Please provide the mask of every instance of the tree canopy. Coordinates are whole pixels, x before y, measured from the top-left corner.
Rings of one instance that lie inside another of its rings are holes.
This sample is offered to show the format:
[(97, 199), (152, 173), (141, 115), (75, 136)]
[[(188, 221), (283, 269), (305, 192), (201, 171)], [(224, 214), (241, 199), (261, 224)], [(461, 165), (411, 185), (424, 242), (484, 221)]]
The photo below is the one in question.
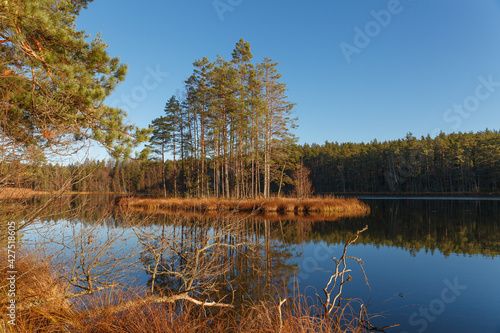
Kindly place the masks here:
[(314, 188), (319, 193), (338, 193), (359, 192), (370, 193), (391, 192), (395, 193), (438, 192), (498, 192), (500, 187), (500, 131), (486, 130), (481, 132), (440, 134), (434, 138), (428, 136), (417, 139), (410, 133), (403, 139), (380, 142), (375, 140), (369, 143), (339, 143), (327, 142), (323, 145), (307, 144), (300, 148), (305, 165), (310, 169)]
[(130, 155), (133, 144), (146, 132), (124, 123), (126, 114), (123, 110), (106, 106), (103, 101), (124, 78), (128, 68), (116, 58), (109, 55), (106, 50), (107, 46), (98, 36), (88, 43), (89, 35), (76, 29), (75, 21), (80, 11), (88, 6), (89, 0), (9, 0), (0, 2), (0, 133), (2, 140), (42, 149), (64, 147), (83, 139), (93, 139), (100, 143), (117, 157)]
[[(217, 196), (243, 198), (241, 197), (271, 196), (271, 183), (280, 191), (282, 183), (292, 181), (284, 169), (292, 170), (295, 166), (289, 157), (295, 138), (291, 131), (295, 126), (295, 119), (291, 117), (292, 110), (295, 104), (287, 101), (286, 85), (280, 81), (281, 77), (276, 68), (279, 64), (266, 57), (261, 63), (253, 64), (250, 43), (240, 39), (232, 52), (232, 59), (228, 61), (219, 56), (213, 63), (205, 57), (195, 61), (193, 73), (185, 82), (185, 93), (179, 98), (173, 96), (169, 99), (164, 110), (165, 114), (153, 120), (152, 125), (155, 134), (153, 142), (153, 151), (163, 159), (166, 149), (173, 157), (173, 178), (174, 194), (178, 190), (185, 195), (204, 196), (210, 194)], [(180, 172), (177, 173), (175, 160), (180, 157)], [(160, 141), (160, 137), (169, 139)]]

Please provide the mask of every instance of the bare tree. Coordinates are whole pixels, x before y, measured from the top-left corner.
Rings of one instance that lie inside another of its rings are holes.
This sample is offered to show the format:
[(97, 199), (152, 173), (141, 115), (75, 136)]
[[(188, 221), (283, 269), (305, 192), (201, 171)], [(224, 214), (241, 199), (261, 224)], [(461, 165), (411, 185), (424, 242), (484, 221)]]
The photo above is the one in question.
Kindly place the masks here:
[[(347, 268), (347, 259), (353, 260), (357, 261), (363, 273), (367, 285), (371, 290), (363, 265), (363, 261), (359, 258), (351, 256), (347, 256), (347, 248), (356, 242), (360, 234), (368, 229), (368, 225), (362, 229), (357, 231), (354, 238), (345, 243), (341, 257), (337, 259), (334, 257), (332, 258), (335, 263), (335, 272), (332, 274), (323, 291), (325, 296), (325, 301), (317, 294), (316, 295), (323, 307), (324, 317), (334, 319), (337, 326), (341, 325), (342, 314), (345, 308), (341, 307), (341, 301), (349, 301), (352, 299), (343, 297), (342, 294), (344, 285), (352, 280), (352, 277), (348, 274), (352, 270)], [(399, 326), (399, 324), (382, 327), (377, 327), (371, 324), (366, 308), (362, 302), (360, 308), (358, 319), (359, 326), (371, 332), (372, 331), (385, 332), (385, 329), (391, 328)], [(345, 276), (347, 273), (347, 279)]]
[[(67, 212), (67, 216), (64, 221), (59, 220), (51, 221), (49, 217), (44, 222), (39, 218), (24, 230), (26, 238), (23, 242), (24, 250), (44, 254), (43, 260), (50, 264), (54, 270), (62, 290), (59, 294), (48, 297), (41, 295), (30, 303), (22, 304), (21, 309), (40, 305), (44, 303), (62, 299), (76, 298), (85, 295), (92, 294), (105, 289), (120, 287), (130, 282), (130, 275), (136, 267), (134, 261), (137, 257), (138, 247), (128, 240), (135, 237), (129, 228), (113, 228), (106, 224), (111, 219), (111, 215), (106, 215), (99, 220), (86, 223), (80, 220), (81, 216), (92, 214), (85, 202), (79, 205)], [(71, 197), (66, 196), (62, 200), (72, 200)], [(54, 204), (54, 200), (49, 199), (48, 202)]]
[(304, 166), (302, 162), (297, 169), (293, 171), (292, 175), (292, 179), (294, 184), (294, 193), (297, 198), (301, 199), (310, 197), (314, 192), (310, 178), (310, 169)]

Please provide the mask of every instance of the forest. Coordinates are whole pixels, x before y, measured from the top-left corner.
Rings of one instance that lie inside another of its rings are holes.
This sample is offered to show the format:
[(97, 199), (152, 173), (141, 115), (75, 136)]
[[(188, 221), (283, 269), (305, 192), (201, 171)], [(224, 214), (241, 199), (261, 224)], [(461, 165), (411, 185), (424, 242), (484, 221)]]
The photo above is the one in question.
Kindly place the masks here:
[[(177, 94), (165, 98), (165, 107), (145, 130), (124, 124), (126, 113), (122, 110), (105, 106), (102, 102), (124, 77), (127, 67), (105, 53), (99, 40), (73, 47), (88, 48), (86, 62), (75, 64), (73, 70), (61, 70), (59, 81), (38, 79), (29, 84), (20, 84), (19, 77), (30, 77), (23, 65), (1, 68), (4, 109), (0, 131), (0, 185), (43, 191), (55, 191), (62, 188), (78, 192), (113, 192), (151, 195), (155, 197), (203, 197), (248, 198), (278, 196), (308, 197), (314, 194), (320, 195), (358, 193), (498, 193), (500, 170), (500, 133), (494, 129), (473, 133), (441, 133), (437, 136), (416, 138), (410, 132), (402, 139), (380, 142), (375, 139), (369, 143), (330, 142), (299, 145), (294, 133), (297, 119), (293, 117), (295, 103), (288, 101), (286, 84), (282, 82), (277, 63), (266, 56), (261, 62), (254, 62), (249, 42), (240, 39), (236, 44), (228, 61), (218, 54), (214, 62), (204, 57), (193, 62), (193, 70)], [(110, 158), (100, 161), (91, 157), (82, 162), (63, 165), (52, 163), (50, 156), (70, 155), (79, 150), (89, 141), (97, 142), (108, 150)], [(50, 58), (55, 64), (41, 62), (29, 53), (16, 53), (3, 45), (7, 60), (21, 64), (25, 62), (40, 66), (41, 74), (45, 70), (58, 65), (58, 56)], [(86, 91), (75, 91), (76, 81), (92, 80), (98, 77), (105, 90), (97, 88)], [(61, 85), (58, 89), (52, 89), (52, 81)]]
[(499, 191), (500, 169), (500, 132), (493, 130), (487, 130), (475, 133), (456, 133), (446, 134), (442, 132), (434, 138), (428, 136), (417, 139), (410, 133), (402, 139), (380, 142), (374, 140), (369, 143), (333, 143), (327, 142), (323, 145), (305, 145), (298, 148), (305, 164), (310, 169), (313, 185), (317, 193), (347, 193), (351, 192), (366, 193), (423, 193), (427, 192), (442, 193), (490, 193)]
[[(475, 133), (441, 134), (435, 138), (425, 137), (418, 139), (409, 134), (403, 139), (383, 142), (359, 143), (336, 143), (293, 145), (288, 159), (281, 163), (299, 168), (296, 170), (285, 168), (281, 191), (283, 195), (294, 196), (298, 187), (309, 180), (316, 194), (371, 193), (491, 193), (499, 191), (500, 169), (500, 132), (487, 130)], [(181, 153), (181, 158), (175, 160), (169, 159), (162, 162), (156, 158), (148, 159), (131, 159), (126, 161), (108, 160), (87, 160), (83, 163), (64, 166), (51, 164), (35, 165), (30, 166), (29, 177), (12, 180), (16, 185), (44, 191), (54, 191), (74, 176), (72, 191), (122, 192), (163, 196), (165, 187), (168, 196), (175, 196), (174, 187), (182, 197), (197, 194), (189, 188), (203, 177), (197, 173), (202, 165), (206, 168), (204, 175), (209, 196), (218, 193), (214, 189), (214, 166), (221, 166), (211, 158), (200, 160)], [(270, 178), (270, 192), (277, 196), (282, 176), (278, 172)], [(256, 189), (263, 188), (264, 171), (263, 167), (257, 175)], [(231, 190), (236, 187), (237, 177), (229, 177)], [(270, 162), (271, 169), (279, 171), (280, 166)], [(264, 165), (263, 160), (255, 159), (255, 165)], [(249, 181), (252, 175), (243, 172)], [(2, 164), (3, 171), (9, 166)]]

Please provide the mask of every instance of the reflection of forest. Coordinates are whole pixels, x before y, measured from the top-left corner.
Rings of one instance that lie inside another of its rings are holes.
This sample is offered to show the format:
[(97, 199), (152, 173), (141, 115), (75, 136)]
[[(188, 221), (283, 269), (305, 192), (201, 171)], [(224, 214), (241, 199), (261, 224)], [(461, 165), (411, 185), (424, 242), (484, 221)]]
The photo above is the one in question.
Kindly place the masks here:
[[(393, 246), (406, 249), (414, 253), (420, 250), (433, 251), (437, 250), (447, 255), (453, 253), (460, 254), (494, 256), (500, 254), (500, 216), (499, 209), (500, 201), (458, 200), (380, 200), (365, 200), (371, 207), (371, 216), (331, 222), (305, 221), (288, 221), (284, 216), (283, 220), (274, 217), (268, 220), (263, 217), (237, 220), (244, 221), (254, 241), (260, 240), (273, 267), (283, 266), (291, 255), (288, 245), (312, 241), (324, 241), (328, 243), (341, 243), (350, 237), (352, 233), (368, 224), (369, 230), (360, 236), (358, 243), (376, 245)], [(49, 220), (67, 219), (71, 211), (74, 219), (88, 223), (103, 221), (103, 216), (107, 216), (105, 223), (116, 228), (125, 220), (131, 221), (130, 216), (126, 219), (120, 218), (121, 213), (113, 209), (111, 196), (83, 196), (71, 197), (67, 196), (50, 205)], [(164, 224), (168, 219), (166, 214), (147, 214), (147, 220), (154, 224)], [(43, 198), (31, 199), (32, 204), (43, 203)], [(135, 218), (144, 219), (146, 215), (135, 214)]]
[[(275, 223), (258, 219), (224, 218), (159, 214), (149, 215), (134, 213), (125, 213), (113, 208), (113, 197), (105, 195), (81, 195), (77, 196), (65, 196), (51, 203), (40, 220), (55, 223), (65, 221), (116, 228), (142, 225), (139, 229), (155, 230), (149, 244), (160, 243), (162, 237), (169, 244), (160, 250), (160, 265), (155, 277), (155, 290), (179, 292), (189, 290), (184, 283), (187, 278), (196, 288), (201, 290), (202, 294), (195, 292), (197, 298), (209, 297), (213, 299), (222, 299), (224, 295), (231, 295), (231, 299), (225, 298), (225, 302), (238, 302), (248, 298), (264, 300), (265, 298), (288, 293), (293, 290), (293, 278), (298, 272), (298, 265), (292, 262), (294, 254), (290, 247), (284, 245), (274, 227)], [(221, 224), (241, 225), (234, 234), (230, 229), (224, 230), (216, 241), (231, 245), (240, 243), (245, 245), (237, 249), (226, 247), (215, 247), (203, 253), (202, 260), (193, 266), (193, 249), (202, 248), (211, 242), (207, 240), (221, 229)], [(153, 278), (148, 269), (154, 265), (154, 255), (150, 248), (143, 247), (140, 257), (144, 270), (149, 276), (148, 285), (151, 286)], [(47, 197), (37, 197), (27, 201), (26, 205), (40, 206), (46, 203)], [(218, 285), (208, 292), (195, 286)], [(203, 271), (207, 268), (211, 269), (207, 272)], [(183, 278), (178, 277), (183, 273)]]
[(290, 221), (285, 218), (281, 220), (273, 216), (271, 221), (261, 217), (252, 219), (255, 231), (260, 236), (266, 235), (273, 241), (278, 241), (288, 245), (322, 241), (335, 244), (341, 243), (350, 238), (355, 231), (361, 229), (368, 223), (369, 230), (361, 235), (357, 243), (379, 246), (391, 246), (406, 249), (413, 254), (420, 250), (431, 251), (437, 250), (446, 255), (454, 253), (459, 254), (493, 256), (500, 255), (500, 201), (456, 200), (402, 200), (369, 200), (365, 201), (371, 206), (371, 213), (369, 217), (353, 218), (334, 222), (328, 221)]
[(437, 250), (446, 255), (453, 254), (496, 256), (500, 254), (500, 214), (499, 209), (500, 201), (456, 200), (387, 200), (379, 199), (377, 200), (363, 200), (371, 206), (371, 216), (364, 218), (356, 218), (336, 223), (330, 223), (314, 224), (308, 238), (314, 241), (325, 241), (329, 243), (339, 243), (346, 239), (347, 235), (367, 224), (370, 230), (360, 235), (358, 243), (369, 244), (377, 246), (391, 246), (406, 249), (413, 254), (420, 250), (433, 251)]

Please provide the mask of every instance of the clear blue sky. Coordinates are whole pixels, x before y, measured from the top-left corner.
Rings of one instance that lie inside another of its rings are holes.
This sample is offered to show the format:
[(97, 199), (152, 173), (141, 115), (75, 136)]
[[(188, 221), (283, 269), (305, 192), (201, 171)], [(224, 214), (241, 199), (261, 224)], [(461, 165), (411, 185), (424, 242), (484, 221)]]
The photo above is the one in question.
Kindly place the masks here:
[[(289, 100), (298, 104), (295, 109), (299, 127), (295, 132), (301, 143), (322, 143), (326, 141), (353, 142), (368, 142), (376, 138), (380, 141), (400, 138), (411, 132), (418, 137), (428, 134), (474, 131), (500, 128), (500, 0), (370, 0), (342, 1), (320, 0), (309, 1), (219, 0), (214, 2), (226, 7), (217, 11), (212, 0), (115, 1), (95, 0), (78, 18), (76, 26), (94, 36), (99, 32), (109, 45), (109, 53), (130, 66), (127, 78), (109, 99), (109, 104), (119, 105), (128, 112), (130, 121), (140, 126), (148, 126), (153, 119), (161, 115), (167, 99), (183, 87), (183, 81), (192, 73), (194, 60), (204, 57), (215, 60), (217, 53), (228, 60), (236, 43), (242, 37), (251, 44), (254, 60), (259, 61), (267, 56), (278, 62), (283, 82), (287, 84)], [(149, 71), (159, 71), (156, 81)]]

